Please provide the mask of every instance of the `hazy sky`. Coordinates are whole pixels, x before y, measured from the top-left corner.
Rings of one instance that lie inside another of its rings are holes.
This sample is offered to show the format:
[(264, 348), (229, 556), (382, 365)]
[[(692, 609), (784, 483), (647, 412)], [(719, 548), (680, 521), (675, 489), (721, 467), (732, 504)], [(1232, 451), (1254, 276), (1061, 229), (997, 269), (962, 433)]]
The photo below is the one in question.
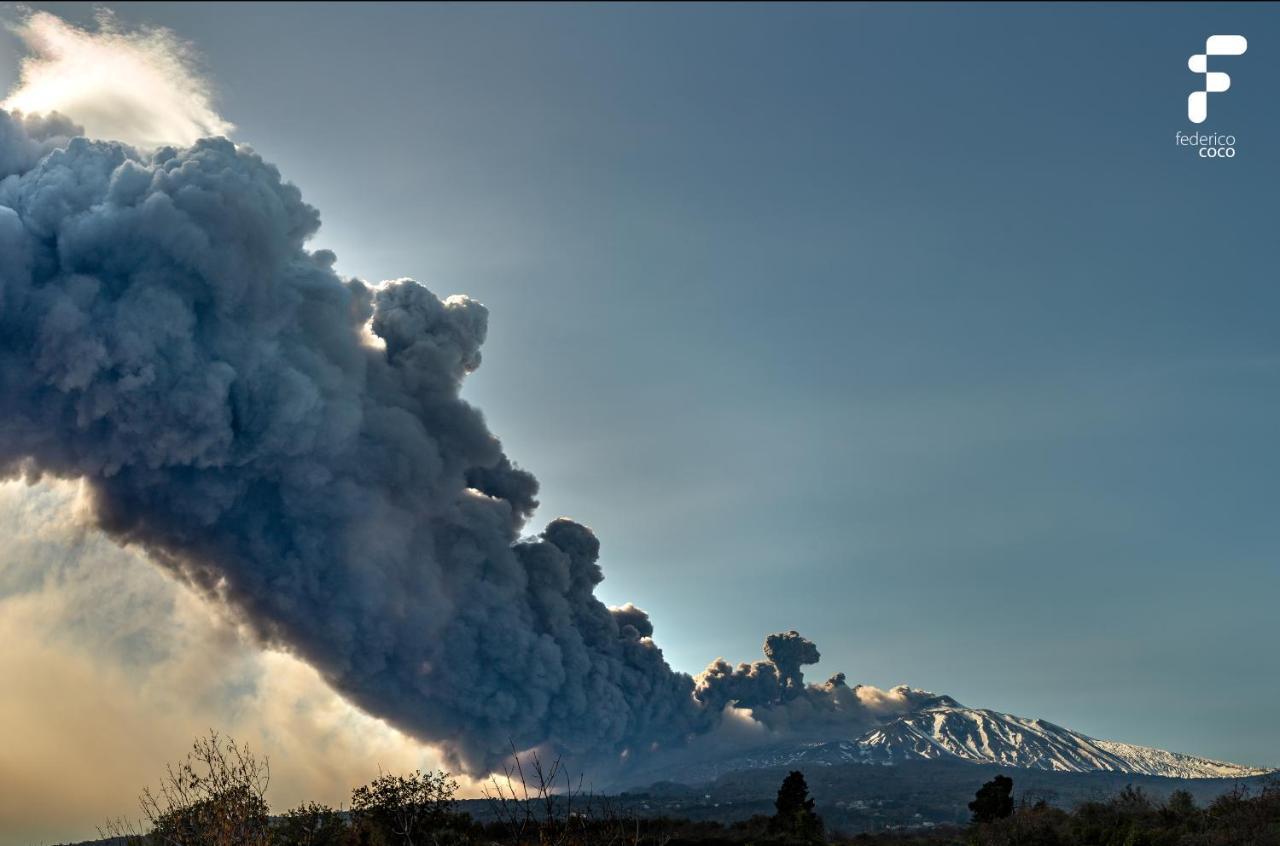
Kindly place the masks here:
[[(755, 660), (766, 632), (797, 627), (823, 650), (814, 678), (842, 669), (852, 681), (923, 686), (974, 705), (1048, 719), (1088, 734), (1250, 764), (1280, 766), (1280, 655), (1273, 626), (1279, 594), (1280, 349), (1276, 209), (1280, 172), (1280, 24), (1273, 6), (684, 6), (138, 5), (112, 4), (123, 24), (158, 24), (195, 43), (234, 137), (278, 164), (325, 220), (316, 245), (336, 250), (340, 270), (373, 280), (411, 275), (440, 294), (468, 292), (492, 310), (484, 363), (466, 389), (513, 456), (542, 480), (540, 522), (563, 513), (591, 525), (603, 541), (604, 600), (645, 607), (673, 666), (695, 673), (715, 657)], [(1200, 160), (1174, 136), (1190, 130), (1185, 97), (1199, 82), (1185, 64), (1212, 33), (1245, 34), (1249, 52), (1216, 65), (1233, 77), (1198, 131), (1234, 133), (1239, 153), (1231, 161)], [(112, 619), (73, 602), (77, 580), (25, 581), (12, 548), (0, 577), (0, 610), (39, 595), (51, 604), (44, 623)], [(103, 684), (132, 644), (70, 637), (40, 643), (90, 668), (66, 681), (68, 695)], [(86, 540), (76, 554), (112, 558), (90, 595), (151, 578), (144, 564)], [(39, 715), (33, 675), (0, 691), (0, 713)], [(0, 39), (0, 87), (16, 79), (19, 43), (6, 33)], [(183, 751), (158, 742), (136, 753), (142, 772)], [(36, 4), (81, 25), (93, 20), (87, 4)], [(24, 760), (0, 746), (0, 782)], [(111, 712), (100, 712), (97, 731), (114, 733)]]

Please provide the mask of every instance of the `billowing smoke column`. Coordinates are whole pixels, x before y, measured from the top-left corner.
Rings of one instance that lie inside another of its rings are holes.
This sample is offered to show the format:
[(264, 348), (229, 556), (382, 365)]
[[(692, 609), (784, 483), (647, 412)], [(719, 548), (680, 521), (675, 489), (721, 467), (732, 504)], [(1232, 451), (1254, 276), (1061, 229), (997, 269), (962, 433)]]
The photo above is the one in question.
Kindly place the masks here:
[(696, 695), (699, 702), (713, 710), (731, 708), (748, 711), (752, 719), (770, 730), (770, 738), (819, 739), (848, 738), (862, 733), (882, 719), (936, 703), (946, 698), (902, 685), (886, 691), (859, 685), (849, 687), (844, 673), (837, 673), (821, 685), (805, 685), (801, 666), (817, 663), (820, 657), (816, 645), (795, 631), (768, 635), (763, 649), (768, 660), (731, 666), (721, 658), (715, 661), (698, 677)]
[(596, 537), (582, 524), (556, 519), (535, 538), (521, 539), (521, 528), (536, 506), (537, 481), (510, 461), (478, 411), (458, 397), (462, 379), (479, 365), (488, 312), (468, 297), (440, 298), (410, 279), (373, 286), (334, 274), (332, 253), (304, 247), (320, 221), (295, 188), (251, 151), (220, 138), (144, 154), (119, 143), (85, 140), (67, 120), (0, 114), (0, 476), (83, 478), (97, 525), (121, 543), (136, 544), (185, 583), (234, 610), (260, 642), (289, 650), (317, 668), (331, 685), (357, 705), (418, 737), (442, 745), (456, 767), (482, 774), (514, 746), (558, 748), (605, 763), (652, 750), (678, 748), (692, 736), (714, 732), (729, 708), (745, 709), (769, 727), (785, 728), (800, 720), (848, 727), (869, 713), (842, 678), (806, 689), (799, 667), (818, 660), (817, 648), (794, 632), (769, 638), (766, 662), (732, 668), (719, 661), (697, 680), (669, 668), (653, 639), (648, 615), (631, 605), (610, 610), (593, 595), (602, 578)]
[(477, 410), (459, 399), (460, 382), (479, 363), (487, 310), (465, 296), (442, 300), (410, 279), (373, 287), (334, 275), (332, 253), (303, 249), (319, 215), (259, 157), (220, 138), (144, 156), (122, 145), (76, 138), (65, 121), (4, 117), (0, 124), (0, 472), (86, 478), (98, 524), (119, 541), (138, 544), (183, 580), (238, 611), (259, 639), (297, 653), (354, 702), (421, 737), (444, 742), (462, 767), (482, 771), (512, 743), (615, 751), (639, 744), (674, 743), (701, 725), (691, 677), (670, 671), (637, 608), (613, 613), (592, 595), (601, 578), (596, 538), (582, 525), (557, 519), (536, 539), (519, 541), (520, 527), (536, 505), (537, 481), (509, 461)]

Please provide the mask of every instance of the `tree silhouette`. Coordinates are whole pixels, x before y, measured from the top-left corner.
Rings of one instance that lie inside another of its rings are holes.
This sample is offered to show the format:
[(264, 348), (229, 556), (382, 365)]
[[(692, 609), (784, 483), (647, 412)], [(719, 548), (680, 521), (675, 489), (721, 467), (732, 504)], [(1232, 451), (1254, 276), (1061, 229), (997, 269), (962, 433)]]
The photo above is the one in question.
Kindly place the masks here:
[(773, 830), (809, 840), (821, 839), (823, 828), (822, 820), (813, 810), (815, 802), (809, 797), (807, 784), (801, 771), (792, 771), (781, 784), (775, 802), (776, 811), (771, 823)]
[(968, 806), (972, 813), (974, 823), (987, 823), (1008, 817), (1012, 814), (1014, 807), (1012, 795), (1013, 780), (1005, 775), (996, 775), (992, 780), (984, 784), (976, 793), (975, 798)]

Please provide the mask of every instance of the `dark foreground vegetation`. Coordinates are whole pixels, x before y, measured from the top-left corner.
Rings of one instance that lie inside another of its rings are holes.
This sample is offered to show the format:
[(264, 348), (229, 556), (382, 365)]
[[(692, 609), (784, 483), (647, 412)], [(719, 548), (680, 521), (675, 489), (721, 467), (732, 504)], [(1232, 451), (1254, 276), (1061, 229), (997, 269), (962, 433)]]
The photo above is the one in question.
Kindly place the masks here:
[(264, 797), (269, 781), (269, 764), (233, 741), (213, 734), (196, 742), (186, 760), (169, 768), (157, 789), (142, 792), (140, 820), (115, 819), (102, 828), (103, 843), (115, 846), (542, 846), (691, 846), (698, 844), (850, 844), (918, 846), (1280, 846), (1280, 781), (1268, 781), (1253, 789), (1243, 785), (1203, 805), (1181, 789), (1159, 800), (1134, 787), (1063, 810), (1033, 796), (1017, 797), (1013, 780), (1004, 774), (976, 786), (966, 825), (921, 827), (848, 835), (826, 828), (801, 772), (791, 772), (782, 782), (771, 812), (730, 823), (638, 815), (610, 797), (588, 795), (572, 783), (558, 760), (547, 767), (535, 757), (516, 758), (506, 776), (493, 779), (486, 791), (483, 814), (464, 813), (455, 799), (457, 785), (446, 773), (385, 774), (353, 791), (349, 806), (341, 810), (311, 802), (274, 816)]

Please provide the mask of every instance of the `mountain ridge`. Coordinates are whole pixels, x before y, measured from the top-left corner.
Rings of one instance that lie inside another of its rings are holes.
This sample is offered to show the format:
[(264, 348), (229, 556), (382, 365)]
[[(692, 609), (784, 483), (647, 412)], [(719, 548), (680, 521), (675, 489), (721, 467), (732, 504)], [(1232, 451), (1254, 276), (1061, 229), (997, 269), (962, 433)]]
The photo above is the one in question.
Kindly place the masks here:
[(987, 709), (969, 708), (946, 696), (930, 696), (921, 706), (889, 718), (856, 738), (781, 742), (685, 765), (677, 780), (689, 783), (711, 781), (730, 772), (778, 767), (829, 766), (852, 764), (892, 766), (906, 762), (947, 761), (1066, 773), (1103, 772), (1184, 779), (1226, 779), (1259, 777), (1280, 771), (1221, 761), (1122, 742), (1095, 738), (1042, 719), (1030, 719)]
[(1030, 719), (986, 709), (967, 708), (958, 704), (927, 707), (898, 717), (853, 741), (868, 763), (892, 763), (895, 759), (950, 757), (1023, 769), (1046, 769), (1063, 772), (1107, 771), (1180, 778), (1227, 778), (1266, 775), (1270, 770), (1115, 741), (1094, 738), (1041, 719)]

